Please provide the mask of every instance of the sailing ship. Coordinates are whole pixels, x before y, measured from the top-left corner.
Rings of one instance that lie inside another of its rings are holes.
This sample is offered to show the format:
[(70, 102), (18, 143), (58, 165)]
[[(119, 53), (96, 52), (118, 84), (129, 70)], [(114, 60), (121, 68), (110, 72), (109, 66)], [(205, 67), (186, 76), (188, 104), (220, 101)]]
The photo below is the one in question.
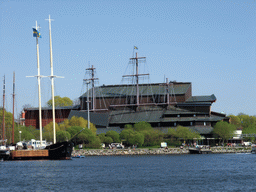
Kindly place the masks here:
[[(73, 138), (67, 141), (61, 142), (56, 142), (55, 118), (54, 92), (54, 78), (58, 76), (53, 75), (52, 54), (51, 30), (51, 19), (49, 14), (49, 25), (50, 45), (50, 54), (51, 72), (51, 76), (48, 76), (51, 78), (52, 98), (53, 123), (53, 144), (52, 144), (48, 146), (47, 145), (45, 149), (33, 150), (16, 150), (10, 151), (10, 156), (7, 157), (6, 160), (36, 160), (40, 159), (57, 160), (66, 160), (71, 159), (71, 157), (72, 151), (74, 146), (72, 142)], [(40, 143), (42, 146), (42, 128), (41, 101), (41, 92), (40, 81), (43, 76), (40, 75), (39, 51), (39, 49), (38, 38), (42, 38), (41, 37), (36, 21), (36, 26), (33, 30), (33, 36), (36, 37), (37, 60), (38, 75), (32, 77), (37, 77), (38, 81), (38, 91), (39, 113), (39, 118), (40, 138)], [(75, 137), (79, 134), (82, 130), (81, 130)]]

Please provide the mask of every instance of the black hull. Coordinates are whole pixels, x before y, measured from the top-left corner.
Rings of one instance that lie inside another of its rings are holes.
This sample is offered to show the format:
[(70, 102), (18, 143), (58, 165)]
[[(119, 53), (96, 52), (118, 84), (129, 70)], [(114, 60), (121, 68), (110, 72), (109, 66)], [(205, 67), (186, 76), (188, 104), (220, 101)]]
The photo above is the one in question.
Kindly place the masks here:
[(71, 159), (71, 156), (73, 148), (73, 143), (69, 141), (64, 141), (66, 142), (61, 142), (54, 144), (51, 145), (46, 147), (49, 153), (49, 159), (52, 160), (66, 160)]
[(0, 160), (8, 160), (10, 157), (10, 151), (8, 150), (0, 150)]

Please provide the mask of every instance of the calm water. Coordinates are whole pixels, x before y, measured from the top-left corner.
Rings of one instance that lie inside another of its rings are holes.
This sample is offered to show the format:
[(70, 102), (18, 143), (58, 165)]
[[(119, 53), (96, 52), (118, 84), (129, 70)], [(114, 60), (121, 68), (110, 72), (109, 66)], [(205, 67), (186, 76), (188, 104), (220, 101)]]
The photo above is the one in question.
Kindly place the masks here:
[(75, 159), (68, 161), (22, 161), (0, 162), (0, 191), (184, 191), (256, 191), (256, 154), (209, 154), (207, 155), (183, 155), (149, 156), (121, 156), (87, 157), (83, 159)]

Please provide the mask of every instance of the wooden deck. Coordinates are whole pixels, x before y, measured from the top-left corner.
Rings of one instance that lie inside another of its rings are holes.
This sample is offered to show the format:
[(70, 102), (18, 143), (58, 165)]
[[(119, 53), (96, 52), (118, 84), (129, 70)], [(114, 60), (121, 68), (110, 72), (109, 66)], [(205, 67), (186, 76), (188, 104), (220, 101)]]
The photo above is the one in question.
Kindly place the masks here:
[(48, 150), (14, 150), (16, 151), (11, 151), (11, 158), (12, 160), (21, 159), (19, 160), (25, 159), (23, 160), (28, 159), (46, 159), (49, 157), (49, 153)]

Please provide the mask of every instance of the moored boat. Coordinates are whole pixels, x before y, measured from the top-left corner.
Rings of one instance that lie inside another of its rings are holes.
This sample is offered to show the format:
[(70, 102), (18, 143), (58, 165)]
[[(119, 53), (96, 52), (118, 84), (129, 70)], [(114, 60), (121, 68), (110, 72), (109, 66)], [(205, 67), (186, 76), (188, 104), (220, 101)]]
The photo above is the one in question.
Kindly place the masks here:
[(256, 154), (256, 144), (252, 144), (251, 147), (252, 148), (251, 153), (252, 153)]

